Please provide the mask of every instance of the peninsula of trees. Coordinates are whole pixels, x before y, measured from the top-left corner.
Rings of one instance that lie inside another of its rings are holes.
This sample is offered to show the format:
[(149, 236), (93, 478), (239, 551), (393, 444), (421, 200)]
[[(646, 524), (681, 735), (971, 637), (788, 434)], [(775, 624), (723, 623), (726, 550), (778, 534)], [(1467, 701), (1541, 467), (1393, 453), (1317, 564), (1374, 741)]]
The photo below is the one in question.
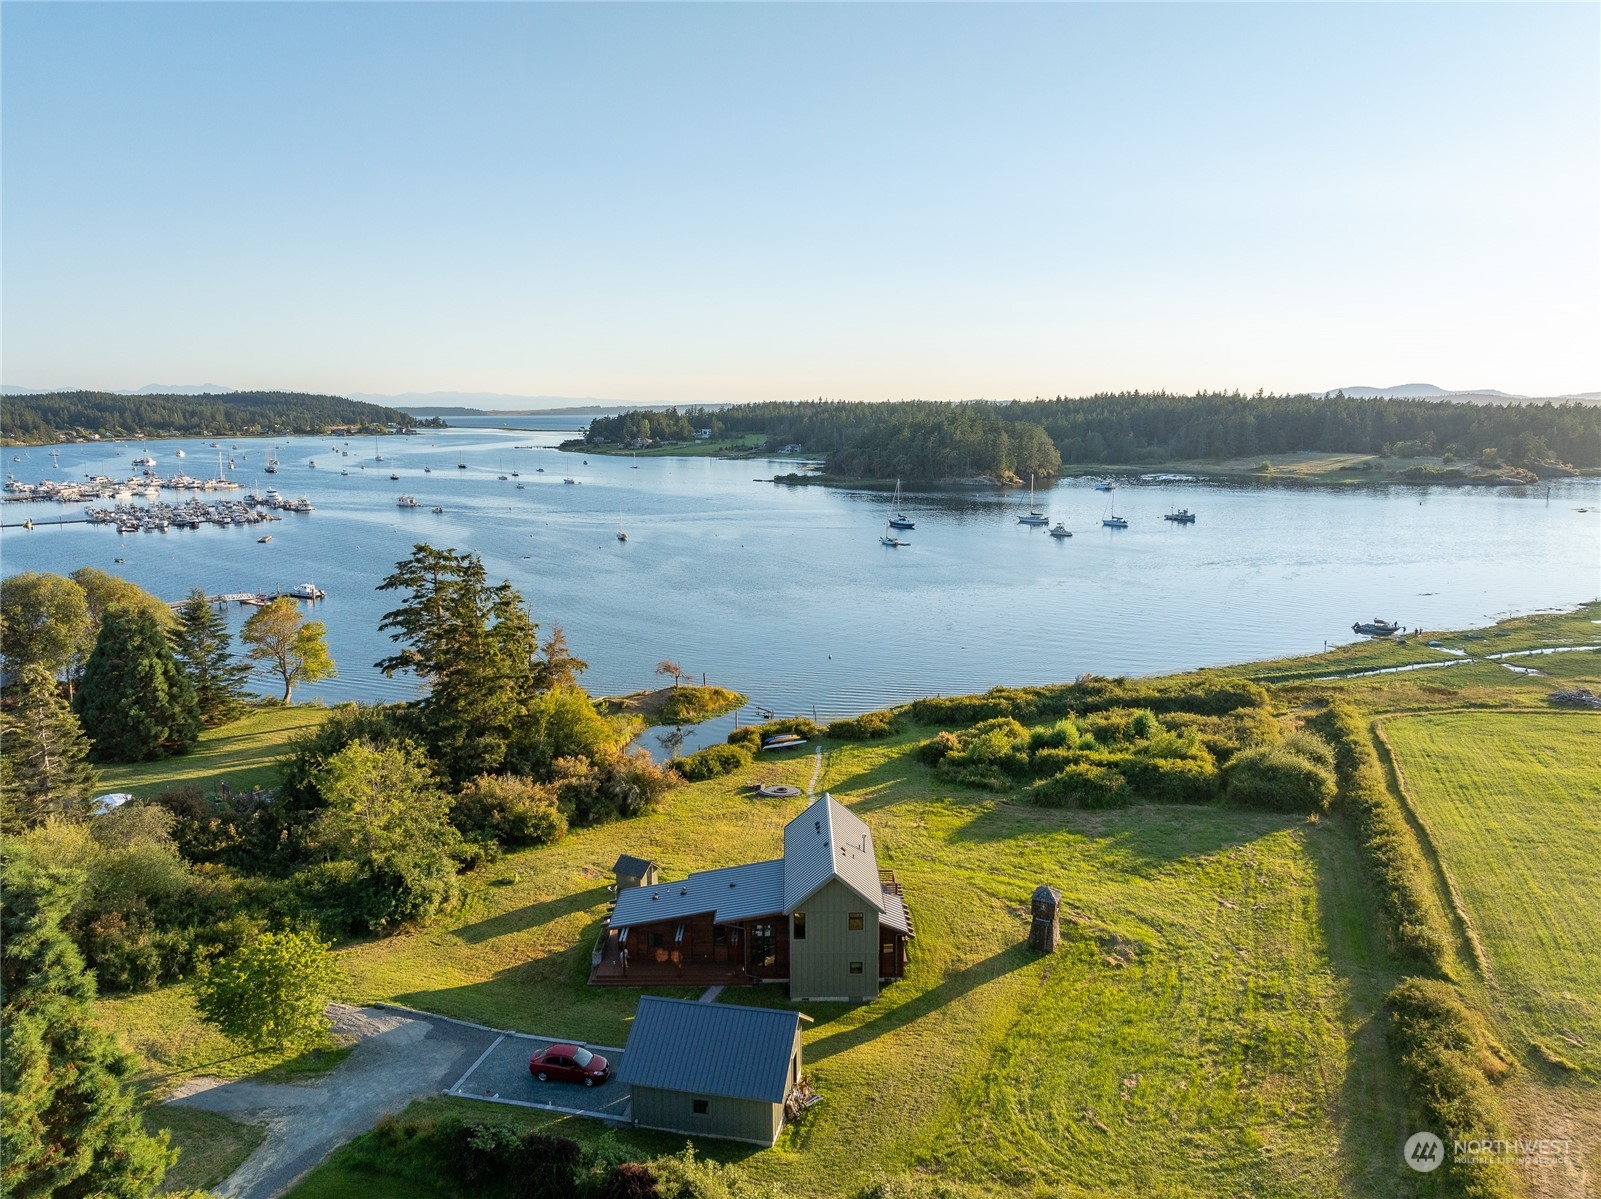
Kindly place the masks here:
[(724, 409), (627, 413), (592, 421), (583, 445), (634, 448), (695, 438), (759, 434), (767, 451), (792, 446), (825, 459), (827, 475), (845, 478), (935, 480), (982, 476), (998, 478), (1053, 475), (1066, 466), (1148, 467), (1166, 463), (1216, 461), (1304, 451), (1441, 459), (1432, 477), (1467, 481), (1476, 468), (1541, 476), (1601, 467), (1601, 408), (1575, 403), (1494, 405), (1376, 397), (1210, 393), (1190, 395), (1128, 392), (1021, 402), (765, 403), (738, 405)]
[(347, 433), (378, 433), (422, 427), (444, 427), (440, 419), (421, 420), (399, 410), (336, 396), (282, 392), (235, 392), (222, 395), (126, 395), (89, 390), (5, 397), (0, 406), (0, 439), (6, 444), (41, 444), (62, 440), (204, 436), (236, 436)]

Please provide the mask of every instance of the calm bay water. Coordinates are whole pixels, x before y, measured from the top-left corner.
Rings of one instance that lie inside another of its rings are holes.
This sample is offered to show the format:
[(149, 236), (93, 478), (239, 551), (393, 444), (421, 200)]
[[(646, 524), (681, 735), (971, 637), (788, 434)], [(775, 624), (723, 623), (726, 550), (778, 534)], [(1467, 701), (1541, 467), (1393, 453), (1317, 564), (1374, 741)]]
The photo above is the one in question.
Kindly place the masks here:
[[(909, 492), (903, 506), (916, 525), (901, 550), (880, 546), (890, 494), (755, 482), (793, 464), (759, 460), (581, 457), (554, 450), (574, 425), (558, 418), (541, 429), (456, 428), (409, 437), (279, 440), (280, 473), (259, 473), (272, 441), (228, 438), (237, 481), (309, 497), (317, 510), (267, 526), (127, 535), (88, 525), (3, 530), (0, 552), (3, 573), (96, 566), (125, 576), (167, 600), (199, 585), (209, 593), (260, 591), (311, 581), (330, 594), (315, 609), (326, 625), (341, 677), (305, 690), (303, 698), (393, 700), (416, 694), (412, 679), (384, 679), (370, 665), (391, 648), (376, 624), (395, 598), (374, 588), (417, 541), (479, 552), (493, 578), (510, 578), (544, 628), (561, 623), (597, 695), (655, 686), (654, 665), (665, 656), (782, 714), (846, 715), (923, 695), (1070, 679), (1082, 673), (1148, 674), (1311, 651), (1352, 639), (1351, 622), (1380, 615), (1413, 627), (1450, 628), (1593, 599), (1601, 592), (1601, 480), (1576, 478), (1528, 489), (1458, 490), (1393, 487), (1344, 491), (1129, 477), (1109, 496), (1074, 478), (1038, 492), (1039, 507), (1076, 534), (1065, 541), (1017, 523), (1027, 492)], [(163, 474), (215, 475), (217, 451), (201, 440), (59, 447), (60, 469), (40, 446), (6, 466), (20, 480), (132, 474), (131, 459), (149, 451)], [(74, 506), (5, 503), (4, 523), (78, 516)], [(692, 733), (685, 748), (722, 735), (731, 718)], [(1199, 514), (1195, 525), (1179, 526), (1160, 517), (1183, 506)], [(1101, 528), (1110, 499), (1130, 529)], [(416, 495), (420, 508), (397, 508), (400, 493)], [(233, 607), (236, 629), (250, 610)]]

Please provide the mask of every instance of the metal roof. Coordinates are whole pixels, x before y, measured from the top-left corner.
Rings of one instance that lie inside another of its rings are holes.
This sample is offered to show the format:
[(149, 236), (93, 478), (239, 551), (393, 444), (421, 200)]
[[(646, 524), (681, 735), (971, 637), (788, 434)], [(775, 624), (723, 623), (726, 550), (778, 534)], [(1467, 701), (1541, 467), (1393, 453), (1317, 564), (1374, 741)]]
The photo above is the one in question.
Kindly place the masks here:
[(621, 854), (612, 868), (614, 873), (621, 873), (627, 876), (636, 877), (641, 877), (652, 867), (657, 864), (653, 861), (626, 854)]
[(646, 996), (640, 1000), (618, 1072), (619, 1082), (701, 1095), (779, 1103), (786, 1099), (790, 1057), (801, 1014), (797, 1012)]
[(784, 860), (783, 911), (792, 912), (831, 880), (837, 878), (879, 912), (885, 911), (871, 833), (865, 823), (826, 793), (788, 824), (784, 832)]
[(880, 921), (880, 925), (890, 927), (911, 936), (910, 919), (902, 897), (885, 891), (882, 895), (884, 906)]
[(625, 889), (618, 895), (609, 926), (616, 928), (713, 912), (715, 921), (722, 923), (783, 912), (785, 864), (780, 860), (770, 861), (691, 873), (685, 880)]

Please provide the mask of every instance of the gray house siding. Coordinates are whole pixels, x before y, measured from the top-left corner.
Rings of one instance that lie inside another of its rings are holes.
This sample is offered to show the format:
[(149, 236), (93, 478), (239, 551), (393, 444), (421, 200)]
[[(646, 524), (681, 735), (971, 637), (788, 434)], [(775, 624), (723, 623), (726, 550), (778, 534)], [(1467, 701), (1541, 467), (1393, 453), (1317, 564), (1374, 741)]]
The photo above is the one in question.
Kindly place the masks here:
[[(791, 916), (789, 988), (792, 999), (830, 999), (867, 1000), (877, 997), (879, 986), (879, 910), (835, 878), (802, 903)], [(794, 938), (794, 915), (805, 913), (805, 939)], [(850, 913), (860, 913), (862, 926), (858, 931), (849, 928)], [(860, 963), (860, 973), (851, 973), (851, 963)]]
[[(781, 1128), (783, 1113), (782, 1105), (751, 1100), (699, 1095), (636, 1085), (631, 1087), (632, 1117), (637, 1125), (697, 1137), (710, 1137), (750, 1142), (770, 1147), (774, 1143)], [(704, 1102), (707, 1110), (703, 1115), (694, 1110), (696, 1100)]]

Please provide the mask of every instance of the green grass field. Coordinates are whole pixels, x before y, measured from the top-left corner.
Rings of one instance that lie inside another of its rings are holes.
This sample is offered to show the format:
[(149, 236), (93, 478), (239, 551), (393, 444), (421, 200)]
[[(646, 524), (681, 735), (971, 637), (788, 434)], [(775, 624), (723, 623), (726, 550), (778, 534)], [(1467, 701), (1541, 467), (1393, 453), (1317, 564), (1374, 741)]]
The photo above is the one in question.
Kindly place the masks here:
[(1489, 989), (1508, 1023), (1537, 1057), (1564, 1059), (1591, 1082), (1601, 1082), (1601, 772), (1596, 759), (1601, 741), (1601, 713), (1455, 713), (1393, 718), (1385, 727), (1415, 808), (1460, 896), (1490, 966)]
[[(808, 1004), (807, 1072), (825, 1100), (769, 1154), (707, 1144), (708, 1153), (740, 1159), (751, 1177), (794, 1195), (843, 1196), (881, 1172), (924, 1171), (985, 1192), (999, 1181), (1021, 1194), (1326, 1196), (1406, 1193), (1387, 1148), (1401, 1128), (1399, 1100), (1371, 1017), (1390, 978), (1353, 880), (1360, 878), (1350, 837), (1332, 823), (1211, 808), (1141, 807), (1114, 813), (1053, 812), (945, 788), (908, 758), (908, 739), (833, 752), (823, 784), (873, 824), (882, 860), (905, 884), (918, 930), (909, 977), (867, 1006)], [(775, 853), (784, 822), (805, 804), (750, 800), (739, 785), (757, 777), (806, 785), (811, 757), (676, 791), (658, 814), (574, 833), (554, 847), (511, 855), (478, 877), (467, 910), (446, 924), (343, 950), (352, 1000), (386, 999), (500, 1026), (622, 1045), (639, 992), (585, 987), (589, 945), (604, 915), (606, 868), (621, 850), (658, 858), (666, 876)], [(1061, 886), (1068, 911), (1062, 951), (1046, 960), (1026, 950), (1026, 898), (1041, 880)], [(302, 1196), (353, 1193), (363, 1185), (335, 1160), (296, 1192)], [(788, 1003), (780, 987), (725, 992), (726, 1002)], [(670, 1138), (625, 1134), (644, 1153), (672, 1150)], [(601, 1126), (564, 1120), (567, 1135), (599, 1136)]]
[(171, 1144), (179, 1149), (179, 1160), (167, 1172), (162, 1183), (161, 1192), (203, 1190), (217, 1185), (236, 1169), (265, 1137), (265, 1128), (234, 1120), (220, 1114), (189, 1107), (164, 1106), (147, 1110), (144, 1117), (146, 1128), (152, 1132), (164, 1129), (169, 1132)]
[(328, 714), (328, 709), (317, 705), (255, 708), (239, 720), (205, 732), (190, 754), (131, 765), (101, 768), (102, 791), (126, 791), (142, 798), (181, 784), (195, 785), (210, 793), (225, 778), (234, 790), (277, 785), (277, 762), (289, 740), (299, 732), (316, 727)]

